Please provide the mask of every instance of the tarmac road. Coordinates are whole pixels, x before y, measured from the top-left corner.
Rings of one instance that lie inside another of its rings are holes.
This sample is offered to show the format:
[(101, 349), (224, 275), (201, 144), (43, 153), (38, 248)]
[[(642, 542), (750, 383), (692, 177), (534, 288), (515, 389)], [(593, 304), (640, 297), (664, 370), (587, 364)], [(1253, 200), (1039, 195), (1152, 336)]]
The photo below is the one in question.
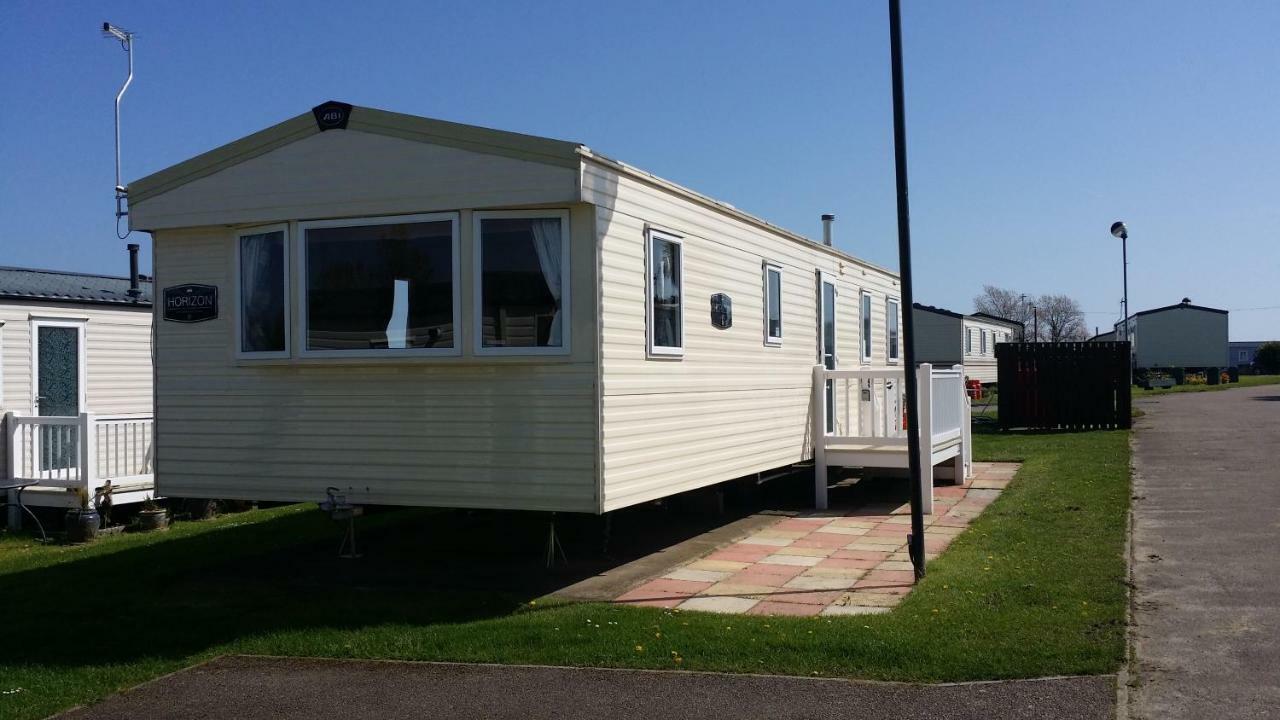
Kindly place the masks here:
[(754, 675), (519, 666), (300, 659), (228, 656), (170, 675), (60, 717), (88, 720), (233, 718), (237, 720), (339, 718), (517, 719), (534, 720), (693, 718), (700, 720), (741, 720), (753, 718), (824, 720), (897, 719), (902, 720), (1109, 719), (1114, 698), (1114, 677), (1104, 676), (947, 685), (919, 685)]
[(1166, 395), (1137, 402), (1146, 414), (1134, 424), (1134, 533), (1133, 538), (1135, 663), (1130, 700), (1132, 718), (1280, 718), (1280, 385), (1211, 392)]

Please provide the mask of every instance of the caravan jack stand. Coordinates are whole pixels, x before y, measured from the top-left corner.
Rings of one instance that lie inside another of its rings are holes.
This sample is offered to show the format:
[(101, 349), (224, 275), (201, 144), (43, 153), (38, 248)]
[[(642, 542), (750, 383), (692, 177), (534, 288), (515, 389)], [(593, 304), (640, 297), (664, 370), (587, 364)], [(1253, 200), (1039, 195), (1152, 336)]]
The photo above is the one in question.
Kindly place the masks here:
[(555, 513), (552, 513), (551, 519), (549, 523), (549, 534), (547, 540), (545, 558), (545, 566), (549, 569), (555, 565), (557, 555), (566, 566), (568, 563), (567, 556), (560, 541), (556, 531), (555, 520)]

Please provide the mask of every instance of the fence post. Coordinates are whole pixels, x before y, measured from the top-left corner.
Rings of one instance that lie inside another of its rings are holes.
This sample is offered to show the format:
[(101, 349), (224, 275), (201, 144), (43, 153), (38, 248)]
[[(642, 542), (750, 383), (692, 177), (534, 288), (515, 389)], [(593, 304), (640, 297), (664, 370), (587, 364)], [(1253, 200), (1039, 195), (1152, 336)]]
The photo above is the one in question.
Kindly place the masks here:
[(828, 508), (827, 485), (827, 465), (825, 455), (826, 417), (826, 370), (825, 365), (820, 364), (813, 367), (813, 390), (814, 394), (813, 405), (814, 409), (812, 427), (815, 475), (814, 482), (815, 509), (824, 510)]
[(95, 417), (93, 413), (84, 412), (79, 414), (79, 449), (80, 455), (78, 472), (79, 470), (80, 483), (91, 504), (94, 498), (95, 488), (95, 474), (97, 458), (96, 449)]
[[(20, 467), (19, 426), (14, 413), (10, 411), (5, 413), (3, 418), (5, 434), (7, 445), (5, 476), (10, 479), (16, 478)], [(16, 503), (16, 491), (8, 491), (6, 499), (6, 523), (9, 531), (18, 531), (21, 526), (21, 512)]]
[(918, 404), (915, 420), (920, 438), (920, 459), (922, 491), (922, 514), (933, 514), (933, 477), (932, 454), (933, 439), (932, 426), (932, 401), (933, 397), (932, 378), (932, 364), (922, 362), (917, 369), (917, 384)]

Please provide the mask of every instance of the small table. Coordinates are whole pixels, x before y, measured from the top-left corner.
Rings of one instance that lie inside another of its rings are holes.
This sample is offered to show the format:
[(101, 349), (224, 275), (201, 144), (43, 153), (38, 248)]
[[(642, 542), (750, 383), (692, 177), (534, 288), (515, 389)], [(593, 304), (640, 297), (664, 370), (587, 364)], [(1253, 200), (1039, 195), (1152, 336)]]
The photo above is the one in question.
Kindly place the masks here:
[[(25, 506), (22, 501), (22, 493), (27, 488), (39, 484), (38, 480), (25, 480), (17, 481), (5, 480), (0, 482), (0, 492), (3, 492), (3, 497), (0, 497), (0, 506), (7, 506), (11, 504), (16, 504), (20, 509), (28, 514), (35, 523), (40, 533), (43, 542), (47, 542), (48, 538), (38, 518), (31, 509)], [(14, 491), (15, 498), (13, 503), (8, 502), (8, 491)]]

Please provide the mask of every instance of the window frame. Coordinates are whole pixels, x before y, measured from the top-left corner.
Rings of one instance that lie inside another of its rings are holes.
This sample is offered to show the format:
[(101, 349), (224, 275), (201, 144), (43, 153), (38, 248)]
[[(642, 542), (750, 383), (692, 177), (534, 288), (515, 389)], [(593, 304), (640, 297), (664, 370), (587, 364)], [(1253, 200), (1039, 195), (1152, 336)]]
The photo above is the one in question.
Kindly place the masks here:
[[(652, 226), (646, 226), (644, 235), (646, 312), (645, 316), (647, 357), (663, 359), (683, 359), (685, 352), (687, 327), (686, 322), (686, 308), (688, 299), (685, 293), (686, 264), (683, 249), (683, 236)], [(657, 346), (654, 341), (653, 265), (654, 260), (653, 245), (654, 238), (675, 244), (678, 249), (680, 275), (679, 280), (680, 302), (680, 346)]]
[[(568, 209), (532, 209), (528, 210), (508, 210), (472, 211), (472, 273), (473, 343), (472, 348), (475, 355), (483, 356), (567, 355), (571, 353), (572, 299), (572, 274), (570, 261), (572, 233), (570, 227), (570, 213)], [(483, 279), (481, 223), (483, 219), (533, 219), (557, 217), (561, 220), (561, 290), (560, 309), (563, 314), (561, 346), (504, 347), (484, 347), (483, 342)]]
[[(762, 264), (763, 288), (763, 325), (764, 345), (768, 347), (781, 347), (783, 343), (783, 285), (785, 281), (783, 266), (776, 262), (764, 260)], [(771, 272), (776, 272), (779, 278), (778, 302), (779, 310), (779, 333), (776, 337), (770, 334), (770, 288), (769, 277)]]
[[(900, 364), (902, 352), (899, 348), (902, 332), (900, 313), (901, 303), (899, 298), (888, 296), (885, 301), (886, 315), (886, 363), (892, 365)], [(894, 340), (893, 335), (890, 331), (890, 321), (895, 322), (897, 327), (897, 341)], [(890, 306), (894, 307), (890, 311)]]
[[(235, 300), (233, 325), (234, 358), (239, 359), (284, 359), (292, 357), (293, 343), (291, 318), (292, 312), (291, 279), (293, 258), (289, 223), (279, 223), (266, 226), (255, 226), (236, 229), (233, 234), (234, 252), (234, 265), (232, 289)], [(244, 236), (266, 234), (278, 231), (283, 232), (283, 284), (284, 330), (285, 348), (280, 351), (243, 351), (242, 325), (243, 303), (241, 288), (241, 241)]]
[[(399, 359), (461, 356), (463, 352), (461, 291), (460, 212), (441, 212), (420, 214), (350, 218), (297, 222), (298, 241), (294, 243), (296, 271), (299, 277), (294, 285), (299, 321), (296, 331), (297, 357), (306, 359), (319, 358), (342, 359)], [(454, 331), (453, 348), (402, 348), (346, 350), (309, 350), (307, 340), (309, 310), (307, 302), (308, 280), (307, 253), (307, 230), (314, 229), (431, 222), (447, 220), (451, 223), (452, 253), (452, 316)]]
[(988, 353), (988, 332), (984, 329), (979, 329), (980, 337), (980, 355), (985, 357)]
[(872, 293), (866, 289), (860, 289), (858, 322), (859, 322), (860, 359), (862, 365), (870, 365), (873, 361), (874, 351), (873, 334), (874, 326), (872, 309), (874, 301)]
[(964, 328), (965, 336), (965, 342), (964, 351), (966, 355), (973, 355), (973, 333), (974, 329), (971, 327)]

